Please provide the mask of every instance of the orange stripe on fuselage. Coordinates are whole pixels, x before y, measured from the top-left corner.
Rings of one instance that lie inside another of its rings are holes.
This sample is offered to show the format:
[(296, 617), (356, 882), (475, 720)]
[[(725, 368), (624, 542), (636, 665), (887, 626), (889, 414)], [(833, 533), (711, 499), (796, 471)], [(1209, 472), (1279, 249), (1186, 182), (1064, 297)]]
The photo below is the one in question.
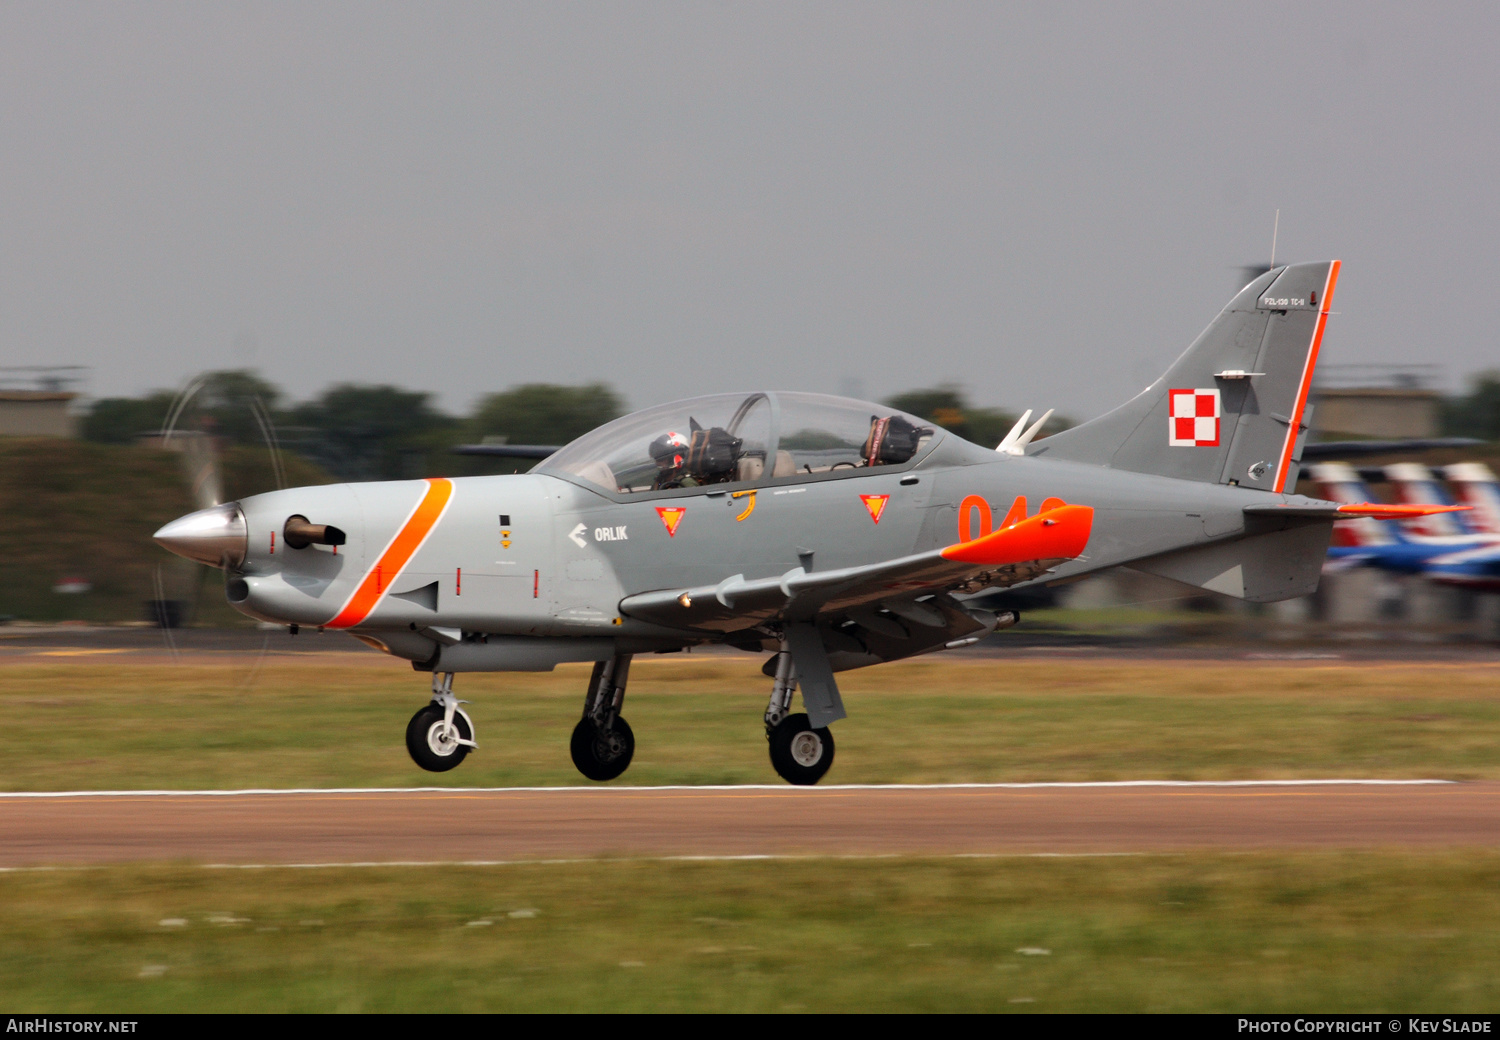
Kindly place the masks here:
[(1334, 291), (1342, 262), (1335, 260), (1331, 262), (1321, 301), (1313, 337), (1305, 364), (1279, 465), (1273, 490), (1277, 493), (1283, 492), (1290, 466), (1291, 458), (1300, 430), (1312, 379), (1314, 373)]
[(340, 612), (325, 626), (329, 628), (348, 628), (359, 624), (367, 618), (436, 525), (450, 501), (453, 490), (452, 480), (444, 478), (428, 478), (429, 487), (420, 501)]

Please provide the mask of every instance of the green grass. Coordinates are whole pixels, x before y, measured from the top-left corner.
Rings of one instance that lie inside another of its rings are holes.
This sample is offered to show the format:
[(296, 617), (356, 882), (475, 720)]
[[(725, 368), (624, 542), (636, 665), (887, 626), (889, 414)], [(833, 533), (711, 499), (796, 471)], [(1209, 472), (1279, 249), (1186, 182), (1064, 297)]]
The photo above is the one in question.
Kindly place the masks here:
[[(1360, 664), (971, 660), (918, 660), (841, 675), (850, 718), (835, 725), (838, 751), (829, 782), (892, 782), (1330, 777), (1500, 778), (1500, 665)], [(373, 653), (270, 658), (252, 678), (253, 656), (224, 655), (222, 663), (148, 664), (107, 655), (21, 657), (0, 668), (0, 710), (7, 722), (0, 740), (0, 790), (147, 788), (583, 784), (568, 758), (567, 739), (580, 711), (589, 666), (568, 665), (546, 674), (462, 675), (456, 687), (476, 722), (480, 749), (451, 774), (426, 774), (412, 765), (402, 744), (405, 722), (427, 699), (427, 676)], [(774, 782), (760, 721), (769, 685), (753, 658), (680, 657), (638, 661), (624, 711), (638, 738), (637, 754), (624, 782), (641, 784)]]
[(1500, 1000), (1500, 852), (1454, 852), (1035, 859), (904, 859), (701, 862), (612, 861), (495, 867), (227, 870), (163, 866), (0, 875), (0, 989), (11, 1012), (669, 1010), (1491, 1012)]
[[(696, 862), (644, 860), (417, 868), (214, 869), (178, 864), (0, 873), (0, 992), (13, 1012), (659, 1010), (1490, 1011), (1500, 998), (1500, 851), (1430, 850), (1055, 858), (890, 858)], [(834, 781), (1372, 776), (1496, 777), (1500, 667), (1486, 666), (1079, 661), (913, 661), (841, 677), (852, 717), (839, 724)], [(10, 657), (0, 671), (5, 789), (578, 783), (565, 743), (581, 703), (586, 666), (563, 666), (553, 674), (460, 676), (483, 746), (456, 772), (437, 776), (416, 770), (400, 743), (405, 720), (425, 699), (425, 677), (373, 653), (269, 659), (249, 683), (244, 659), (195, 655), (177, 667), (106, 655)], [(751, 659), (680, 657), (638, 663), (626, 708), (641, 743), (627, 780), (638, 783), (773, 782), (759, 722), (768, 683)]]

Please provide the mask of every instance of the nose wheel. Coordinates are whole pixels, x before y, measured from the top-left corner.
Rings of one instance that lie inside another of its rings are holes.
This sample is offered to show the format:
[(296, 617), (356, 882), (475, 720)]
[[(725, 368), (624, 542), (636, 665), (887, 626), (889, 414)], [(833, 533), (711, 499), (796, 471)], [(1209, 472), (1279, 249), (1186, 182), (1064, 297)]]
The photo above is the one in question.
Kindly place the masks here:
[(453, 673), (434, 674), (433, 687), (433, 701), (415, 714), (409, 722), (406, 732), (406, 745), (411, 757), (421, 768), (433, 772), (445, 772), (458, 766), (476, 745), (474, 741), (472, 723), (451, 692)]

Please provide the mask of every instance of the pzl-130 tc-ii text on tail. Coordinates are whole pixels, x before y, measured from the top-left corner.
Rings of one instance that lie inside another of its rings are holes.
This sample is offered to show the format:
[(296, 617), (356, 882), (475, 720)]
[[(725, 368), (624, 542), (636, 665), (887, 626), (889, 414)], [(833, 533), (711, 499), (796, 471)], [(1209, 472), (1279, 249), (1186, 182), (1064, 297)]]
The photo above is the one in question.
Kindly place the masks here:
[[(976, 609), (962, 597), (984, 590), (1064, 580), (1124, 564), (1233, 597), (1268, 602), (1314, 590), (1336, 516), (1416, 514), (1422, 507), (1346, 506), (1288, 494), (1296, 480), (1308, 393), (1338, 273), (1337, 261), (1275, 268), (1243, 288), (1163, 377), (1128, 403), (1093, 421), (1032, 444), (1033, 426), (990, 451), (886, 406), (799, 392), (722, 394), (653, 407), (612, 422), (558, 450), (525, 475), (347, 484), (270, 492), (190, 514), (162, 528), (155, 539), (175, 553), (225, 568), (229, 601), (248, 616), (279, 623), (341, 629), (432, 674), (432, 699), (407, 726), (407, 746), (419, 766), (440, 772), (458, 764), (475, 745), (473, 725), (451, 690), (456, 672), (549, 670), (560, 662), (596, 662), (570, 749), (580, 771), (596, 781), (619, 777), (631, 760), (635, 738), (621, 713), (632, 656), (716, 642), (770, 654), (763, 671), (774, 680), (765, 719), (773, 766), (791, 783), (816, 783), (835, 754), (829, 725), (846, 715), (835, 673), (971, 643), (1016, 619)], [(805, 712), (792, 713), (792, 695), (800, 686)]]

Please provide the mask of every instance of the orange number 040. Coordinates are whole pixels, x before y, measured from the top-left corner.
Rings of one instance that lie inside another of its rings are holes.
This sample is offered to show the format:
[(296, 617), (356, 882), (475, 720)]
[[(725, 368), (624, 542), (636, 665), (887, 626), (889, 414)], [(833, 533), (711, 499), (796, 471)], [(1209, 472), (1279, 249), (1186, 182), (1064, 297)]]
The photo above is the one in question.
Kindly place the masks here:
[[(990, 505), (984, 497), (977, 495), (968, 495), (961, 502), (958, 513), (958, 535), (960, 542), (967, 542), (991, 534), (993, 530), (993, 513)], [(1025, 496), (1018, 495), (1001, 524), (1002, 529), (1027, 518), (1027, 501)], [(1049, 497), (1042, 504), (1040, 512), (1045, 512), (1066, 504), (1061, 498)], [(978, 533), (974, 532), (973, 513), (978, 510)]]

